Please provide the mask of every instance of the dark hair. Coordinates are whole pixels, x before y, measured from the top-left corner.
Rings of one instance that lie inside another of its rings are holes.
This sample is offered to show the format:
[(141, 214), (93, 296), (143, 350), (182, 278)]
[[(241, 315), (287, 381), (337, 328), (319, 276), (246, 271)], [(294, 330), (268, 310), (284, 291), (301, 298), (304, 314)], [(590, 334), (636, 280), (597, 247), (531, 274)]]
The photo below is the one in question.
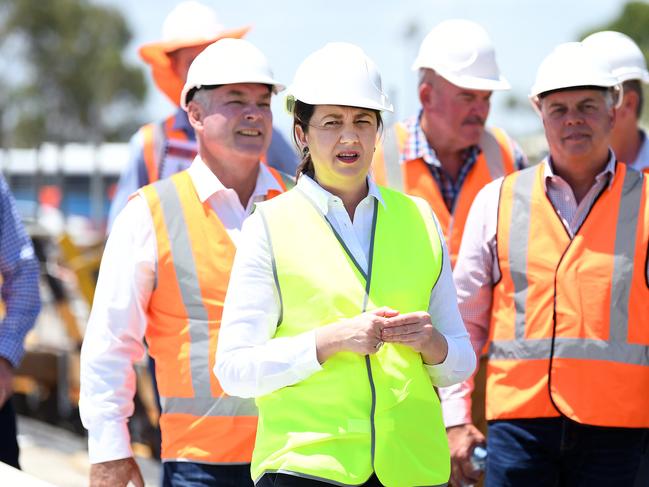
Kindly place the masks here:
[[(315, 174), (313, 162), (307, 146), (302, 147), (297, 138), (295, 127), (299, 126), (305, 134), (308, 132), (308, 127), (315, 110), (316, 105), (314, 105), (295, 100), (293, 111), (293, 140), (297, 148), (300, 150), (301, 160), (296, 170), (296, 181), (303, 173), (313, 178)], [(383, 125), (383, 121), (379, 110), (369, 109), (375, 114), (377, 122), (378, 129), (382, 131)]]
[(638, 99), (638, 103), (636, 109), (636, 114), (637, 118), (640, 118), (643, 110), (644, 98), (642, 86), (640, 80), (634, 79), (623, 82), (623, 92), (636, 92)]

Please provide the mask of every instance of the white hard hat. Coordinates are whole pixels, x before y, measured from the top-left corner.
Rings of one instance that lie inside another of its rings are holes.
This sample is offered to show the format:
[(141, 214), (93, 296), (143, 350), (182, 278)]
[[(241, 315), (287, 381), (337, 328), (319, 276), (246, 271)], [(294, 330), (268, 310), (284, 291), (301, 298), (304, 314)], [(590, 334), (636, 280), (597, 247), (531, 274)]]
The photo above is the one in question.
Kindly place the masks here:
[(582, 42), (587, 48), (592, 49), (595, 54), (604, 57), (612, 68), (612, 73), (618, 78), (619, 82), (637, 79), (645, 83), (649, 83), (649, 74), (644, 55), (636, 43), (628, 36), (622, 33), (613, 31), (601, 31), (593, 34), (585, 38)]
[(179, 103), (180, 94), (185, 80), (176, 71), (169, 58), (169, 54), (181, 49), (193, 47), (204, 47), (222, 38), (241, 38), (249, 31), (250, 27), (225, 28), (219, 20), (215, 11), (211, 7), (196, 1), (192, 0), (179, 3), (167, 16), (163, 24), (162, 40), (147, 43), (141, 46), (138, 51), (142, 59), (151, 66), (153, 78), (159, 89), (175, 104)]
[(593, 87), (610, 88), (616, 90), (619, 102), (620, 85), (617, 78), (611, 72), (610, 65), (600, 56), (596, 56), (580, 42), (569, 42), (558, 45), (541, 63), (538, 69), (535, 81), (530, 93), (530, 98), (536, 107), (539, 95), (552, 91), (570, 88), (585, 87)]
[(181, 93), (181, 107), (187, 111), (187, 95), (192, 89), (207, 86), (243, 83), (255, 83), (271, 85), (275, 94), (283, 90), (284, 86), (274, 79), (269, 63), (263, 53), (251, 43), (242, 39), (224, 38), (210, 45), (195, 58), (189, 69), (186, 82)]
[(168, 14), (163, 23), (162, 28), (162, 42), (168, 42), (189, 39), (210, 39), (217, 33), (225, 29), (219, 20), (215, 11), (208, 6), (197, 1), (189, 0), (180, 3)]
[(450, 19), (442, 22), (433, 28), (424, 39), (421, 44), (417, 57), (412, 66), (413, 71), (424, 68), (431, 69), (451, 83), (462, 88), (489, 91), (510, 89), (510, 84), (500, 73), (496, 60), (494, 46), (485, 29), (475, 22), (462, 19)]
[(314, 105), (339, 105), (366, 108), (378, 110), (393, 111), (393, 107), (382, 88), (381, 76), (374, 62), (365, 54), (361, 48), (353, 44), (340, 42), (334, 42), (326, 45), (308, 56), (297, 69), (293, 83), (289, 86), (287, 96), (287, 108), (290, 113), (293, 108), (295, 100)]

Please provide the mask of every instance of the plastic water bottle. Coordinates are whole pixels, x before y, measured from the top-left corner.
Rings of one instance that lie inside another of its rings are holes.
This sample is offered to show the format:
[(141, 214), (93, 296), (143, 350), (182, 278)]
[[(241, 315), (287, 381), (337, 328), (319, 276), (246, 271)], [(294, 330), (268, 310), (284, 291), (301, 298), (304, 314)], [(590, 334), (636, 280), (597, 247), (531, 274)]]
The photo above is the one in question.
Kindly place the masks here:
[[(480, 472), (480, 473), (484, 472), (486, 467), (487, 451), (486, 447), (483, 445), (478, 445), (473, 448), (470, 458), (470, 462), (475, 472)], [(474, 487), (474, 484), (463, 484), (462, 487)]]
[(471, 464), (475, 471), (484, 472), (486, 466), (487, 454), (487, 450), (485, 446), (481, 445), (476, 445), (473, 450), (470, 459)]

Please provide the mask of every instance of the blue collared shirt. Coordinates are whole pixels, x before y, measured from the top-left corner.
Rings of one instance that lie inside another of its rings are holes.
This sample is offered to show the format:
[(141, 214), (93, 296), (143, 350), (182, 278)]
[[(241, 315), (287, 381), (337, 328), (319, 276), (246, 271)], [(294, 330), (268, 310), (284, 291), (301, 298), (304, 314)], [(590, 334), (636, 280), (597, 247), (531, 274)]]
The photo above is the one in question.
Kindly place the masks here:
[(5, 307), (5, 316), (0, 322), (0, 356), (10, 362), (13, 366), (17, 367), (24, 353), (23, 341), (26, 334), (33, 326), (40, 310), (39, 279), (39, 266), (35, 256), (31, 241), (25, 231), (17, 211), (13, 197), (4, 178), (0, 175), (0, 274), (2, 278), (1, 296)]

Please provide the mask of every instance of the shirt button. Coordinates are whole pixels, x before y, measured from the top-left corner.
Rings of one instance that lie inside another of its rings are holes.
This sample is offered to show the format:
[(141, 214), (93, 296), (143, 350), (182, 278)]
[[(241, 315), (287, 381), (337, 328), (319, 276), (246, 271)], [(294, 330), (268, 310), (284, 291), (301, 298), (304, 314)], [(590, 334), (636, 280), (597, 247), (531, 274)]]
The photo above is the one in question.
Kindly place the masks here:
[(570, 199), (568, 195), (567, 194), (564, 198), (567, 203)]

